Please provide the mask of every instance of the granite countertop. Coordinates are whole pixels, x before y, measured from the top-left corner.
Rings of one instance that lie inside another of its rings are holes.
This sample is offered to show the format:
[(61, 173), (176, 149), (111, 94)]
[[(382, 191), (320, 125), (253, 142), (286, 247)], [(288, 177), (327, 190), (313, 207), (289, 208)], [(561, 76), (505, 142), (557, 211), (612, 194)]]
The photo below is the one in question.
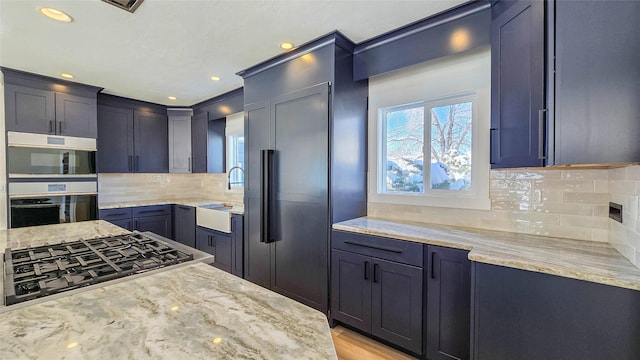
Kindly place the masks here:
[(556, 238), (505, 232), (493, 231), (427, 224), (407, 223), (364, 217), (333, 224), (333, 229), (387, 237), (434, 245), (470, 250), (468, 257), (473, 261), (544, 273), (632, 289), (640, 291), (640, 270), (607, 243)]
[(0, 359), (32, 359), (36, 358), (59, 359), (123, 359), (127, 358), (148, 359), (239, 359), (337, 359), (326, 318), (322, 313), (208, 265), (198, 263), (40, 303), (0, 314), (0, 333), (3, 337), (0, 347)]
[(122, 202), (103, 203), (99, 204), (99, 209), (103, 210), (108, 209), (131, 207), (155, 205), (175, 204), (180, 205), (195, 207), (207, 204), (225, 204), (234, 206), (228, 211), (235, 214), (244, 215), (244, 205), (242, 204), (228, 203), (216, 200), (195, 198), (188, 198), (186, 199), (160, 200), (130, 201)]

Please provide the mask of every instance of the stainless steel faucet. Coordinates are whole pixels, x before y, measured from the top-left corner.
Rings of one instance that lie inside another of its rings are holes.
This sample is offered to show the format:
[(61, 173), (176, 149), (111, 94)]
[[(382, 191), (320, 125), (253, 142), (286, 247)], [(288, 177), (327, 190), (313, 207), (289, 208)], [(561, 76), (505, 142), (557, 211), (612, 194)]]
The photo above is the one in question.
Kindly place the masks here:
[(228, 189), (231, 190), (231, 185), (234, 184), (243, 184), (244, 182), (245, 181), (239, 182), (234, 182), (232, 183), (230, 179), (231, 179), (231, 177), (232, 171), (237, 169), (241, 171), (243, 175), (243, 181), (244, 179), (244, 170), (242, 167), (238, 166), (233, 166), (235, 167), (230, 168), (228, 172)]

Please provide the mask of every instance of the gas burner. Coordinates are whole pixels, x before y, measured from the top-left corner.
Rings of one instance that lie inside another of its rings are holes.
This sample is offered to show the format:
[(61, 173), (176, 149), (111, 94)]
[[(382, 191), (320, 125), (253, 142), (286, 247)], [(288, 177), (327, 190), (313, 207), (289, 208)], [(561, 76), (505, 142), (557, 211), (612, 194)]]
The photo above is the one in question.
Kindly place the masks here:
[(6, 306), (94, 284), (185, 262), (195, 259), (193, 255), (181, 251), (164, 242), (139, 233), (85, 240), (19, 249), (7, 249), (4, 254), (5, 286)]

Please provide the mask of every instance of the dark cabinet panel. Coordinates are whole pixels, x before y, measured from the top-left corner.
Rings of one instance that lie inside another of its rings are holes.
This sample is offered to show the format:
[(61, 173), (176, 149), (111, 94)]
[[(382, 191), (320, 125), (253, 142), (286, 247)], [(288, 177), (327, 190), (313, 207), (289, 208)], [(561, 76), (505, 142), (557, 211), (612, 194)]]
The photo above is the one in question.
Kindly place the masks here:
[(54, 92), (10, 84), (5, 84), (6, 130), (11, 131), (50, 134), (55, 134), (55, 94)]
[(203, 112), (194, 115), (192, 118), (192, 173), (207, 173), (207, 152), (208, 112)]
[(535, 166), (544, 166), (543, 158), (545, 126), (544, 99), (544, 62), (545, 58), (544, 47), (544, 2), (535, 0), (520, 0), (492, 21), (491, 38), (492, 49), (491, 118), (491, 168)]
[(427, 296), (425, 336), (427, 358), (434, 360), (462, 359), (470, 359), (470, 313), (471, 263), (468, 259), (467, 251), (429, 245), (425, 249), (425, 257), (428, 261), (427, 272)]
[(220, 119), (212, 120), (208, 121), (207, 128), (208, 139), (207, 148), (207, 162), (208, 172), (213, 173), (226, 173), (226, 144), (225, 131), (226, 121), (225, 117)]
[(370, 257), (339, 250), (332, 250), (331, 268), (332, 278), (331, 284), (332, 288), (331, 303), (332, 315), (333, 319), (366, 331), (370, 331), (371, 327), (371, 293), (372, 261)]
[(372, 265), (372, 334), (418, 354), (422, 351), (422, 283), (423, 279), (422, 275), (423, 269), (411, 266), (373, 258)]
[(56, 132), (58, 135), (79, 137), (96, 138), (97, 134), (97, 103), (95, 98), (92, 99), (68, 94), (55, 93), (56, 107), (56, 119), (57, 127)]
[(149, 231), (161, 236), (168, 238), (172, 238), (172, 222), (171, 215), (156, 215), (158, 216), (135, 217), (133, 219), (134, 225), (134, 229), (142, 232)]
[(196, 247), (200, 250), (207, 252), (214, 255), (214, 262), (211, 264), (222, 270), (232, 273), (232, 264), (233, 260), (232, 253), (232, 240), (231, 236), (232, 235), (201, 227), (197, 227), (196, 234)]
[(244, 216), (237, 214), (232, 214), (231, 220), (232, 254), (233, 259), (232, 264), (232, 272), (233, 274), (242, 278), (244, 271)]
[(191, 247), (196, 248), (196, 210), (194, 207), (181, 205), (175, 205), (174, 210), (174, 234), (175, 232), (174, 240)]
[(168, 172), (168, 129), (167, 116), (155, 113), (134, 110), (134, 148), (135, 152), (134, 163), (135, 172), (148, 173), (159, 173)]
[(245, 156), (247, 166), (246, 171), (247, 175), (245, 179), (245, 211), (244, 272), (245, 279), (265, 287), (269, 287), (270, 281), (270, 255), (271, 247), (261, 241), (261, 226), (262, 222), (261, 197), (261, 150), (271, 148), (270, 136), (264, 136), (270, 133), (270, 124), (269, 101), (245, 105), (246, 126), (245, 133), (247, 138)]
[(625, 360), (640, 359), (640, 342), (637, 337), (640, 332), (640, 292), (633, 290), (534, 272), (473, 262), (474, 298), (474, 322), (473, 359), (480, 360), (509, 359), (576, 359), (591, 360), (610, 359)]
[[(332, 319), (357, 328), (412, 352), (416, 354), (422, 353), (423, 289), (423, 268), (370, 256), (360, 252), (356, 253), (333, 248), (331, 254), (331, 284), (332, 288), (331, 297)], [(373, 245), (379, 249), (389, 249), (406, 242), (399, 240), (371, 236), (358, 237), (358, 243)], [(422, 244), (417, 244), (418, 256), (422, 265)], [(395, 252), (379, 253), (392, 257)], [(386, 240), (385, 247), (379, 245), (381, 240)], [(334, 239), (338, 233), (348, 234), (334, 230)]]
[(133, 220), (131, 219), (124, 219), (122, 220), (107, 220), (110, 222), (115, 225), (119, 226), (130, 231), (133, 231)]
[(637, 117), (640, 112), (640, 42), (638, 38), (640, 31), (640, 1), (621, 1), (593, 0), (589, 1), (555, 1), (555, 156), (555, 165), (633, 162), (640, 162), (640, 122)]
[(98, 105), (98, 132), (97, 145), (98, 171), (109, 173), (125, 173), (133, 171), (133, 157), (134, 153), (133, 144), (133, 113), (131, 110), (110, 106)]

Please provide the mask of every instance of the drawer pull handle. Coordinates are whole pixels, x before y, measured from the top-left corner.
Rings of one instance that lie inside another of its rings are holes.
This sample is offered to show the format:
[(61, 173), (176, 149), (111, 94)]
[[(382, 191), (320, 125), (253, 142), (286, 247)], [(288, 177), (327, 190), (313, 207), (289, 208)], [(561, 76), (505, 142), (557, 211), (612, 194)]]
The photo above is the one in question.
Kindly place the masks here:
[(377, 270), (379, 266), (378, 264), (374, 264), (373, 267), (373, 282), (376, 283), (378, 282)]
[(399, 253), (403, 253), (401, 249), (394, 248), (390, 248), (381, 246), (366, 244), (356, 242), (348, 241), (344, 241), (345, 245), (346, 244), (363, 247), (370, 248), (378, 250), (401, 254)]
[(139, 212), (140, 214), (149, 213), (154, 213), (165, 212), (165, 210), (144, 210)]
[(364, 266), (364, 280), (368, 280), (369, 278), (369, 262), (367, 261), (365, 261)]

